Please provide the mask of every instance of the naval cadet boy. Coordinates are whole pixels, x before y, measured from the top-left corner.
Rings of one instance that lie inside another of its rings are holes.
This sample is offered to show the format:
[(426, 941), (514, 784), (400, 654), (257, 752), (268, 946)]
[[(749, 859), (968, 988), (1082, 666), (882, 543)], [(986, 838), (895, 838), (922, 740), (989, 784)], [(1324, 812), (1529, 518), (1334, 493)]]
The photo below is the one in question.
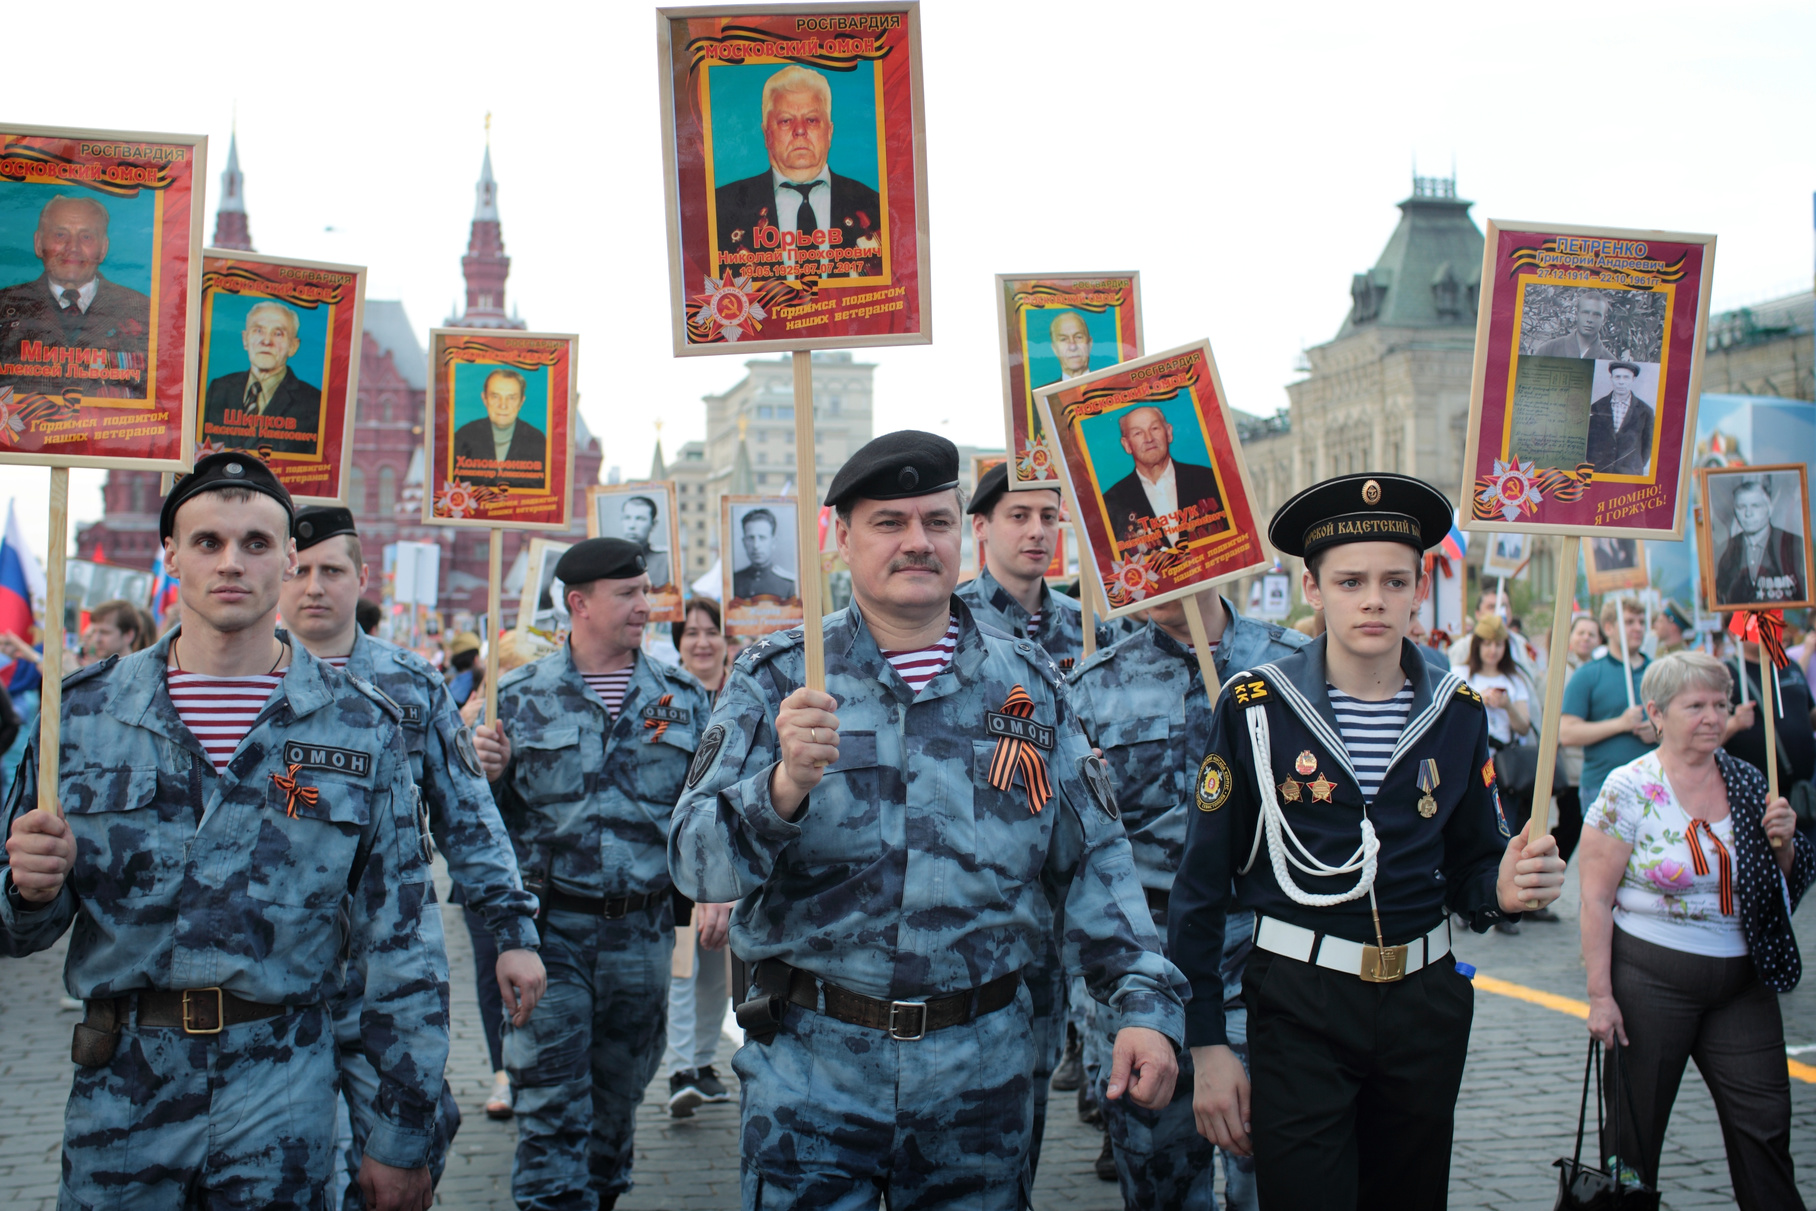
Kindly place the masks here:
[(869, 442), (836, 474), (825, 502), (837, 510), (837, 547), (852, 571), (853, 605), (824, 619), (825, 693), (807, 688), (800, 630), (769, 636), (741, 654), (701, 742), (670, 840), (670, 866), (683, 893), (701, 901), (739, 901), (730, 925), (733, 950), (754, 968), (752, 997), (738, 1008), (748, 1041), (733, 1061), (742, 1082), (742, 1197), (744, 1208), (985, 1208), (1025, 1207), (1034, 1048), (1023, 970), (1041, 957), (1064, 905), (1066, 967), (1083, 973), (1117, 1039), (1109, 1095), (1160, 1105), (1171, 1097), (1182, 1013), (1176, 971), (1160, 954), (1105, 772), (1073, 719), (1058, 668), (1036, 644), (984, 626), (954, 593), (962, 518), (955, 446), (937, 435), (902, 430)]
[[(1422, 553), (1449, 532), (1452, 506), (1437, 489), (1410, 477), (1375, 472), (1331, 479), (1295, 495), (1274, 516), (1268, 537), (1276, 550), (1304, 558), (1303, 592), (1325, 618), (1326, 633), (1293, 655), (1247, 668), (1226, 680), (1195, 782), (1185, 844), (1169, 907), (1169, 953), (1194, 985), (1187, 1016), (1199, 1130), (1226, 1150), (1254, 1150), (1260, 1203), (1268, 1208), (1442, 1208), (1446, 1203), (1454, 1110), (1465, 1060), (1474, 991), (1451, 958), (1450, 913), (1478, 930), (1556, 899), (1563, 877), (1553, 838), (1511, 837), (1496, 793), (1483, 703), (1458, 674), (1437, 675), (1404, 636), (1423, 590)], [(1255, 914), (1257, 934), (1243, 978), (1252, 1086), (1227, 1044), (1221, 1001), (1225, 918), (1235, 911)]]
[(520, 1209), (610, 1208), (631, 1185), (634, 1115), (666, 1044), (666, 1007), (674, 922), (667, 854), (670, 821), (711, 700), (690, 674), (649, 659), (640, 649), (650, 585), (639, 545), (618, 538), (593, 538), (572, 546), (555, 565), (571, 618), (570, 639), (559, 651), (499, 679), (499, 732), (481, 727), (474, 737), (515, 843), (527, 882), (541, 899), (541, 957), (548, 970), (548, 989), (528, 1023), (512, 1023), (505, 1036), (505, 1060), (515, 1088), (518, 1137), (511, 1191)]
[[(969, 606), (978, 622), (1040, 645), (1067, 676), (1083, 654), (1083, 614), (1077, 599), (1051, 592), (1044, 579), (1060, 541), (1061, 496), (1055, 488), (1007, 492), (1007, 463), (999, 463), (980, 478), (968, 510), (980, 566), (979, 575), (959, 586), (956, 595)], [(1033, 1003), (1037, 1064), (1033, 1074), (1034, 1102), (1030, 1170), (1037, 1168), (1043, 1138), (1050, 1080), (1063, 1055), (1079, 1055), (1084, 1009), (1090, 1000), (1081, 983), (1066, 980), (1057, 942), (1050, 942), (1043, 957), (1026, 972)], [(1095, 637), (1102, 646), (1112, 641), (1113, 629), (1099, 623)], [(1077, 1024), (1067, 1031), (1068, 1015), (1077, 1018)]]
[[(1109, 766), (1144, 893), (1158, 929), (1166, 930), (1168, 904), (1194, 804), (1193, 774), (1208, 748), (1212, 710), (1184, 611), (1199, 609), (1220, 683), (1235, 672), (1288, 657), (1311, 641), (1301, 633), (1239, 615), (1227, 598), (1209, 593), (1154, 606), (1140, 631), (1085, 660), (1068, 684), (1083, 729)], [(1154, 1111), (1113, 1102), (1103, 1105), (1114, 1173), (1130, 1211), (1207, 1211), (1215, 1207), (1213, 1145), (1196, 1131), (1189, 1052), (1172, 1102)], [(1225, 920), (1221, 972), (1227, 1041), (1238, 1057), (1246, 1054), (1246, 1013), (1241, 1002), (1241, 975), (1252, 946), (1253, 915), (1233, 912)], [(1253, 1159), (1225, 1152), (1225, 1204), (1236, 1211), (1254, 1211)]]
[[(294, 522), (299, 569), (280, 591), (280, 614), (290, 634), (314, 656), (385, 693), (399, 707), (411, 774), (427, 813), (429, 829), (468, 911), (479, 914), (498, 943), (497, 977), (506, 1011), (517, 1026), (526, 1022), (546, 983), (535, 924), (536, 900), (522, 888), (514, 853), (469, 735), (440, 673), (417, 654), (360, 631), (355, 610), (368, 576), (352, 512), (341, 506), (300, 509)], [(360, 1155), (371, 1128), (377, 1081), (359, 1038), (360, 988), (352, 978), (332, 1006), (343, 1092), (349, 1108), (354, 1156)], [(460, 1113), (444, 1080), (431, 1172), (439, 1182), (449, 1145), (460, 1124)], [(359, 1207), (357, 1188), (348, 1191), (342, 1208)]]
[(71, 1052), (77, 1067), (66, 1113), (59, 1205), (147, 1208), (325, 1206), (334, 1172), (336, 1061), (331, 1010), (349, 968), (365, 987), (359, 1028), (378, 1087), (359, 1182), (366, 1207), (418, 1211), (433, 1199), (428, 1166), (448, 1045), (448, 974), (429, 864), (397, 709), (381, 692), (317, 659), (275, 626), (281, 583), (295, 573), (291, 499), (273, 474), (251, 455), (232, 453), (204, 457), (165, 499), (159, 524), (166, 562), (178, 582), (184, 624), (151, 649), (89, 666), (64, 681), (57, 817), (34, 809), (36, 760), (26, 759), (9, 805), (8, 875), (0, 905), (0, 946), (15, 956), (41, 951), (72, 927), (65, 983), (87, 1006)]

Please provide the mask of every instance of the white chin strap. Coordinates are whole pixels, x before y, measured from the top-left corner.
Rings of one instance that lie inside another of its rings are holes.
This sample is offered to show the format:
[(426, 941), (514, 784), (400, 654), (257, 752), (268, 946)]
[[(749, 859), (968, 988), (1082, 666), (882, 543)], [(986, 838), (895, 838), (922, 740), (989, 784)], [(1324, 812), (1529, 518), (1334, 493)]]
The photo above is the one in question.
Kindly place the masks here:
[[(1269, 732), (1266, 709), (1248, 709), (1246, 715), (1260, 792), (1260, 818), (1251, 852), (1240, 873), (1246, 875), (1255, 863), (1264, 829), (1273, 870), (1279, 887), (1294, 901), (1304, 906), (1325, 907), (1358, 899), (1373, 892), (1380, 843), (1364, 808), (1360, 829), (1361, 844), (1342, 865), (1329, 865), (1319, 860), (1298, 840), (1279, 803), (1271, 764)], [(1308, 875), (1327, 877), (1359, 872), (1358, 882), (1349, 891), (1336, 894), (1317, 894), (1304, 891), (1294, 881), (1288, 864)]]

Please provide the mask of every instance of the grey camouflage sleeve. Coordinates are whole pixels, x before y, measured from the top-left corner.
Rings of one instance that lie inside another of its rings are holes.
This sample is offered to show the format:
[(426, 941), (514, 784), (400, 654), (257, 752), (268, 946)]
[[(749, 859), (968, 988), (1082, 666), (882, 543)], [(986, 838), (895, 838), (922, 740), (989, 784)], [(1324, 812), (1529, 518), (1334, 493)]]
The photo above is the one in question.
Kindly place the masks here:
[[(73, 923), (76, 910), (75, 896), (67, 881), (58, 896), (48, 904), (34, 905), (24, 900), (13, 885), (9, 857), (4, 849), (0, 848), (0, 948), (0, 953), (8, 957), (20, 957), (42, 951), (53, 945)], [(28, 748), (8, 789), (5, 816), (5, 836), (10, 837), (13, 823), (24, 812), (37, 809), (36, 747)]]
[(447, 859), (451, 879), (462, 889), (467, 910), (479, 912), (500, 950), (538, 948), (535, 898), (523, 888), (513, 847), (464, 725), (446, 689), (438, 691), (437, 712), (431, 724), (429, 761), (425, 761), (423, 790), (429, 803), (431, 824), (437, 844)]

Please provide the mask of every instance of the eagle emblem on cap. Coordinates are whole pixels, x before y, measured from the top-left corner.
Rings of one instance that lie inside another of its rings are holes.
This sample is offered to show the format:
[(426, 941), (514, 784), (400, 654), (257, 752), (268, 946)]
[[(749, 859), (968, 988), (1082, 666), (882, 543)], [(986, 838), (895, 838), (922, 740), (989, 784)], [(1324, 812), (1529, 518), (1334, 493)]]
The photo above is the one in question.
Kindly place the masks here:
[(1363, 502), (1370, 506), (1378, 505), (1382, 495), (1381, 487), (1377, 481), (1371, 478), (1365, 481), (1361, 491)]

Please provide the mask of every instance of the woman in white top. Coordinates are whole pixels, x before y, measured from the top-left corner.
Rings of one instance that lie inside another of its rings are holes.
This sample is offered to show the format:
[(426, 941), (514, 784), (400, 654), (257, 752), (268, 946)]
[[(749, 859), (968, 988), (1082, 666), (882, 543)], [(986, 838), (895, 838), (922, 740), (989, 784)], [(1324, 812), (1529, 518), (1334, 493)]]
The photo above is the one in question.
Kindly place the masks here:
[(1816, 859), (1785, 798), (1766, 803), (1766, 780), (1758, 770), (1720, 750), (1729, 708), (1730, 674), (1724, 665), (1702, 652), (1684, 650), (1649, 665), (1640, 688), (1647, 714), (1660, 736), (1658, 748), (1610, 773), (1589, 813), (1579, 852), (1582, 947), (1588, 975), (1589, 1031), (1609, 1046), (1622, 1046), (1621, 1076), (1631, 1093), (1618, 1142), (1610, 1129), (1602, 1141), (1603, 1157), (1617, 1156), (1655, 1187), (1663, 1138), (1686, 1060), (1693, 1057), (1715, 1100), (1726, 1146), (1735, 1200), (1741, 1208), (1803, 1208), (1794, 1178), (1789, 1138), (1791, 1106), (1780, 1003), (1762, 976), (1784, 989), (1799, 971), (1788, 913), (1816, 874)]
[(1467, 663), (1455, 668), (1484, 699), (1491, 745), (1496, 749), (1527, 740), (1533, 732), (1529, 707), (1531, 695), (1525, 676), (1518, 668), (1509, 649), (1509, 632), (1499, 616), (1489, 615), (1478, 619), (1471, 636)]

